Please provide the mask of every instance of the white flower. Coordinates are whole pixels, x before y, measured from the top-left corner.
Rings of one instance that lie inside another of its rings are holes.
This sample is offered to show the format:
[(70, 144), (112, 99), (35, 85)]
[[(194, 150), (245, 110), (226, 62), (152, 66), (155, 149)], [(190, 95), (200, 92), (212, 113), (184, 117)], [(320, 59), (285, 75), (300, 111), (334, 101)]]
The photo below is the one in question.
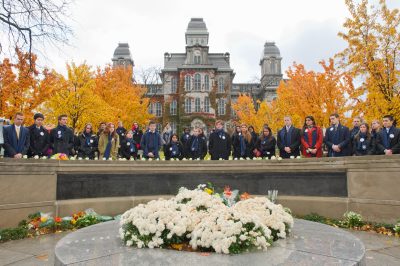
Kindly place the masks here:
[(24, 154), (23, 159), (27, 159), (28, 157), (29, 156), (25, 155)]
[(35, 154), (34, 159), (39, 159), (39, 155), (36, 155)]

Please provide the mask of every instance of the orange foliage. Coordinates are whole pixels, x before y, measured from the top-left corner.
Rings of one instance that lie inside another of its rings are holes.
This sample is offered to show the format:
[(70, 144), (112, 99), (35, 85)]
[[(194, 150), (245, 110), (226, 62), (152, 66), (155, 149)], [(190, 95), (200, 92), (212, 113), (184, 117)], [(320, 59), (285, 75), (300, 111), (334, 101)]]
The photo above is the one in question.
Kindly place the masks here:
[(12, 118), (16, 112), (22, 112), (25, 116), (25, 124), (29, 124), (33, 122), (33, 115), (48, 97), (50, 97), (53, 93), (53, 87), (48, 85), (54, 80), (54, 76), (46, 68), (41, 73), (37, 70), (36, 65), (37, 55), (32, 54), (30, 66), (29, 61), (30, 55), (17, 49), (16, 52), (18, 59), (17, 63), (13, 63), (6, 57), (0, 65), (0, 108), (1, 114), (7, 118)]

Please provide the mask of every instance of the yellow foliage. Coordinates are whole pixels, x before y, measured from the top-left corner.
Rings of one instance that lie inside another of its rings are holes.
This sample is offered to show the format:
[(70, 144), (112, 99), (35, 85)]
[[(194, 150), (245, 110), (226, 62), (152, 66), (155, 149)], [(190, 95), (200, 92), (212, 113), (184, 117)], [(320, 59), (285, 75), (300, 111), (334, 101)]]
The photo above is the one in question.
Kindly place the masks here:
[(392, 114), (398, 121), (400, 118), (400, 85), (399, 81), (400, 69), (400, 63), (398, 59), (400, 50), (400, 13), (398, 9), (389, 10), (384, 0), (379, 1), (379, 6), (369, 6), (368, 0), (357, 1), (357, 3), (353, 0), (346, 0), (346, 4), (350, 13), (350, 18), (347, 18), (344, 24), (345, 32), (340, 32), (339, 36), (347, 42), (348, 47), (336, 56), (340, 59), (341, 67), (355, 79), (359, 80), (363, 83), (350, 94), (356, 114), (362, 114), (366, 120), (378, 119), (387, 114)]

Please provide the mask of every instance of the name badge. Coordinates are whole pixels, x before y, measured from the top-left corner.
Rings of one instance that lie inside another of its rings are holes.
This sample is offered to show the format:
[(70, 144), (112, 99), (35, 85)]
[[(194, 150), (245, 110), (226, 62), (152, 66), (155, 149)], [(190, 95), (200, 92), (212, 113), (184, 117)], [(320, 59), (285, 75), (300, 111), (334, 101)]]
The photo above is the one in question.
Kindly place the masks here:
[(121, 136), (124, 136), (124, 133), (122, 133)]
[(271, 152), (267, 152), (268, 156), (270, 153)]
[(127, 146), (130, 146), (130, 142), (127, 142)]
[(360, 142), (364, 142), (366, 140), (364, 138), (360, 138)]
[(172, 151), (173, 150), (171, 146), (169, 150)]
[(393, 139), (394, 138), (394, 134), (390, 134), (389, 137)]
[(223, 137), (221, 138), (225, 140), (227, 138), (225, 136), (221, 136)]
[(93, 141), (94, 140), (90, 139), (90, 143), (93, 143)]
[(362, 149), (365, 150), (366, 150), (367, 146), (366, 148), (366, 145), (362, 145)]
[(59, 136), (61, 133), (61, 131), (58, 131)]
[(335, 129), (331, 127), (330, 130), (331, 131), (333, 131)]
[(308, 129), (305, 129), (306, 134), (308, 131)]
[(44, 136), (44, 132), (40, 132), (40, 135), (43, 136)]

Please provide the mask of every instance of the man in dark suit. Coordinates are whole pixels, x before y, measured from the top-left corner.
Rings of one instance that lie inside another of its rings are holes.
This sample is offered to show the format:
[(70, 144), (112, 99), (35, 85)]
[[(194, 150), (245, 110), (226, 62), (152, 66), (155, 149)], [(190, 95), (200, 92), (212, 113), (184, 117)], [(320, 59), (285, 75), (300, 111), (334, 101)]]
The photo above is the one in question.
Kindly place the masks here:
[(300, 146), (301, 142), (300, 129), (296, 128), (292, 125), (292, 120), (290, 116), (285, 116), (284, 119), (285, 126), (280, 130), (278, 131), (277, 140), (277, 145), (280, 151), (280, 157), (287, 159), (288, 158), (293, 157), (291, 156), (296, 157), (300, 155)]
[(62, 153), (66, 154), (68, 156), (72, 154), (72, 152), (74, 145), (74, 135), (71, 129), (67, 127), (67, 123), (68, 119), (67, 115), (60, 115), (58, 118), (58, 126), (50, 131), (50, 140), (53, 150), (53, 154)]
[(4, 156), (12, 158), (20, 159), (27, 154), (29, 147), (30, 143), (29, 138), (29, 130), (22, 126), (24, 119), (24, 114), (17, 112), (14, 117), (14, 124), (8, 127), (4, 128), (4, 144), (5, 152)]
[(394, 118), (392, 115), (385, 115), (383, 118), (383, 122), (384, 128), (380, 130), (381, 131), (377, 134), (377, 138), (376, 143), (378, 153), (381, 154), (389, 155), (396, 154), (400, 154), (400, 129), (395, 127), (395, 123)]
[(48, 131), (43, 126), (44, 116), (40, 113), (36, 113), (34, 116), (34, 124), (29, 127), (28, 129), (30, 133), (30, 142), (29, 155), (30, 157), (39, 156), (48, 156), (47, 152), (50, 146), (50, 136)]
[(215, 130), (210, 134), (208, 147), (210, 155), (211, 155), (211, 160), (220, 160), (218, 159), (228, 160), (231, 153), (231, 138), (228, 133), (224, 131), (224, 122), (221, 120), (217, 120), (215, 123)]
[(325, 135), (324, 142), (328, 149), (328, 157), (335, 157), (350, 156), (351, 154), (350, 137), (350, 133), (349, 128), (342, 125), (340, 123), (339, 115), (336, 113), (330, 115), (331, 127), (328, 128)]

